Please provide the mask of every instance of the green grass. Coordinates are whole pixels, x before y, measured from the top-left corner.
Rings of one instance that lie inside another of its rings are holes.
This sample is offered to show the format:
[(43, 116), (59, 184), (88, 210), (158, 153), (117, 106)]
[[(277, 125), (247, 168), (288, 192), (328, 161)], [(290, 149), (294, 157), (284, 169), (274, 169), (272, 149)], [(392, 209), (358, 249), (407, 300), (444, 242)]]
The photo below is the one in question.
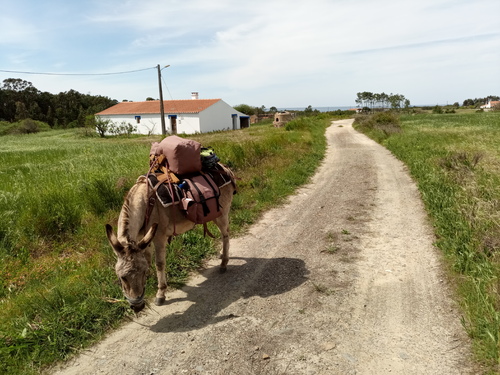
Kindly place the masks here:
[(500, 143), (500, 113), (472, 113), (466, 114), (417, 115), (401, 117), (402, 132), (390, 132), (382, 137), (366, 127), (357, 126), (387, 147), (392, 153), (406, 164), (417, 183), (422, 197), (433, 223), (437, 239), (436, 245), (441, 249), (450, 265), (451, 273), (457, 287), (460, 303), (463, 308), (463, 324), (473, 342), (474, 350), (479, 361), (484, 364), (490, 373), (500, 373)]
[[(115, 326), (132, 313), (123, 299), (114, 271), (115, 258), (105, 236), (104, 223), (116, 223), (124, 195), (139, 175), (147, 172), (150, 143), (161, 137), (106, 138), (85, 137), (77, 130), (1, 136), (0, 156), (0, 308), (0, 374), (35, 374), (59, 360), (63, 360), (97, 340), (110, 328)], [(221, 132), (191, 136), (206, 146), (212, 146), (223, 162), (231, 166), (238, 178), (239, 193), (235, 196), (231, 214), (231, 229), (234, 234), (241, 233), (267, 209), (280, 203), (299, 186), (308, 180), (323, 157), (326, 146), (324, 132), (331, 120), (325, 115), (305, 120), (297, 119), (286, 128), (275, 128), (271, 125), (257, 125), (241, 131)], [(215, 253), (219, 243), (203, 236), (202, 230), (198, 228), (175, 239), (168, 249), (168, 278), (171, 286), (179, 286), (184, 283), (190, 271), (202, 265), (205, 257)], [(147, 296), (153, 296), (157, 287), (152, 276), (147, 285)]]

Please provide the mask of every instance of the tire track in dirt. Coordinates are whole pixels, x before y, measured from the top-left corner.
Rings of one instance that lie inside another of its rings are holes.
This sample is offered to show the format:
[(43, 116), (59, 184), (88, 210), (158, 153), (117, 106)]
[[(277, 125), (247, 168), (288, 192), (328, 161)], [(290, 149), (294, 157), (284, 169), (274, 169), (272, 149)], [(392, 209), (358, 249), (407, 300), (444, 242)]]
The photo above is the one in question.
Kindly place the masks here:
[(352, 120), (335, 121), (327, 131), (329, 147), (325, 159), (311, 183), (297, 191), (287, 204), (270, 211), (242, 237), (231, 240), (230, 262), (226, 274), (218, 274), (218, 260), (211, 260), (204, 271), (193, 276), (183, 289), (170, 292), (165, 306), (153, 307), (133, 322), (125, 324), (100, 343), (52, 372), (58, 374), (290, 374), (468, 374), (469, 347), (448, 289), (440, 270), (439, 255), (432, 245), (434, 239), (416, 188), (402, 164), (385, 149), (352, 129)]

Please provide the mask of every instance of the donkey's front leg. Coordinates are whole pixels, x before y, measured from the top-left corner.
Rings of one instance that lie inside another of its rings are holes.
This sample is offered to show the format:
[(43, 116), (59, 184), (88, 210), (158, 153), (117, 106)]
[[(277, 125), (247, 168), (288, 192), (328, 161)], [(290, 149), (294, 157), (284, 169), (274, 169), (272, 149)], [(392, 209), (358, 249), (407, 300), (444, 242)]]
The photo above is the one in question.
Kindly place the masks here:
[(170, 243), (172, 237), (157, 236), (154, 240), (155, 250), (155, 259), (157, 276), (158, 284), (158, 289), (156, 294), (155, 303), (157, 306), (161, 306), (165, 301), (166, 299), (167, 281), (165, 269), (166, 261), (166, 246), (167, 242)]
[(221, 233), (222, 239), (222, 244), (223, 246), (221, 254), (221, 258), (220, 273), (225, 273), (227, 270), (227, 266), (229, 259), (229, 218), (227, 214), (214, 220), (215, 224), (217, 225)]

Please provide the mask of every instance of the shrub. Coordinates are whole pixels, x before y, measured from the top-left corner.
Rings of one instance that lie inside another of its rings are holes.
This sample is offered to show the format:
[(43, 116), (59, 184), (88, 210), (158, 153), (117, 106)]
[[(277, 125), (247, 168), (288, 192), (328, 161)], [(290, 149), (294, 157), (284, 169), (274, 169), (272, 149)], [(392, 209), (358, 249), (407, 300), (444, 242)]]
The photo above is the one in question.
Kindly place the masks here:
[(443, 112), (443, 111), (442, 107), (441, 107), (437, 105), (433, 108), (432, 113), (437, 114), (442, 114)]
[(96, 130), (100, 137), (104, 138), (106, 134), (109, 130), (111, 126), (112, 122), (108, 119), (103, 119), (99, 117), (95, 118), (96, 117), (88, 117), (87, 120), (86, 125), (90, 127), (95, 127)]
[(28, 118), (15, 123), (4, 122), (0, 122), (0, 135), (15, 134), (30, 134), (37, 133), (41, 131), (46, 131), (51, 129), (48, 124), (40, 121), (36, 121)]

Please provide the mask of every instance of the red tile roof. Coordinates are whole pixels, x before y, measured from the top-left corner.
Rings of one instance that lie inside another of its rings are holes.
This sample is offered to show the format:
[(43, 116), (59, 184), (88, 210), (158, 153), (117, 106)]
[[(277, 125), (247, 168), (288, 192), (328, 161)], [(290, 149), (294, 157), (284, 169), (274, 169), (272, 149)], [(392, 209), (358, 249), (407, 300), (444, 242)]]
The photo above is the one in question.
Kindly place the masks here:
[[(96, 114), (97, 115), (111, 115), (134, 114), (160, 114), (160, 103), (159, 99), (154, 101), (134, 102), (121, 102), (107, 109)], [(199, 113), (222, 99), (189, 99), (187, 100), (164, 100), (164, 112), (173, 114), (180, 113)]]

